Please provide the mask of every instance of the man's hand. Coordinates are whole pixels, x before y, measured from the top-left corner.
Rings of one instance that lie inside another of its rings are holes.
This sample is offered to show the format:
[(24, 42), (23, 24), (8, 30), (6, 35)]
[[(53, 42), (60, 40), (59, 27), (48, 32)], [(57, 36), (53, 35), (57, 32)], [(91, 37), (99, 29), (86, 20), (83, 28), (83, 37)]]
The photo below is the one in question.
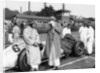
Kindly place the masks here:
[(87, 38), (87, 41), (91, 40), (89, 39), (91, 38)]
[(33, 45), (33, 46), (38, 47), (39, 45), (36, 41)]

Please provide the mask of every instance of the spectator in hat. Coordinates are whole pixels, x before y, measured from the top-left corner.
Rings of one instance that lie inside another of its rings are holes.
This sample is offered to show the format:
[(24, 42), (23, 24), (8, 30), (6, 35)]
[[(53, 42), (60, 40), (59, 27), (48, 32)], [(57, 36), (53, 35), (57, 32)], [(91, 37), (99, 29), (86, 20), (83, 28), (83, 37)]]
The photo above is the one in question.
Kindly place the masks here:
[(12, 22), (13, 24), (17, 23), (17, 16), (15, 15), (14, 14)]
[(18, 40), (20, 36), (21, 31), (19, 25), (18, 27), (17, 23), (14, 23), (14, 26), (12, 30), (13, 38), (13, 43), (16, 43)]

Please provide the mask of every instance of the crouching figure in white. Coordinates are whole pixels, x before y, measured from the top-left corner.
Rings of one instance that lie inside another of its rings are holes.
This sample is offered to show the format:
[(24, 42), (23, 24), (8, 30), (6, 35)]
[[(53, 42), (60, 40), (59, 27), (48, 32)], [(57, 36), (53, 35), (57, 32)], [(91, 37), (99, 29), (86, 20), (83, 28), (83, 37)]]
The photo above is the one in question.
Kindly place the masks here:
[(93, 50), (94, 38), (94, 28), (93, 30), (92, 25), (91, 27), (89, 23), (88, 25), (88, 29), (87, 42), (87, 52), (89, 55), (92, 54)]

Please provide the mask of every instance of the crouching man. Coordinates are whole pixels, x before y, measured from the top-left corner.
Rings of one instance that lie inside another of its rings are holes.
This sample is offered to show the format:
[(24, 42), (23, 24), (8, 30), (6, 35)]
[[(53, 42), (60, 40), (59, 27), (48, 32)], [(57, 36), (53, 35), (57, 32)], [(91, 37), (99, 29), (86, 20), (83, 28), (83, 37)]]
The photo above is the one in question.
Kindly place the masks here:
[(28, 54), (29, 58), (28, 56), (29, 65), (31, 66), (31, 70), (36, 71), (34, 70), (38, 70), (38, 67), (41, 62), (41, 58), (40, 51), (38, 44), (40, 42), (40, 38), (38, 33), (36, 29), (33, 28), (33, 24), (29, 24), (24, 30), (23, 35), (25, 41), (27, 45), (26, 47), (27, 49)]
[(85, 22), (83, 24), (82, 22), (82, 26), (79, 28), (80, 40), (84, 43), (85, 49), (86, 51), (87, 47), (87, 32), (88, 28), (87, 27), (87, 23)]

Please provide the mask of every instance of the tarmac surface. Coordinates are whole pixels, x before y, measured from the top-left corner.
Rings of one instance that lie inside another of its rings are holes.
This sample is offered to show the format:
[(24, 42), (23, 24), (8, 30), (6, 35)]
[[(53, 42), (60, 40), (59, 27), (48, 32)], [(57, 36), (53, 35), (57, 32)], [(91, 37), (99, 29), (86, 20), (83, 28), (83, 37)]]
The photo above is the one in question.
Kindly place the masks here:
[[(61, 60), (61, 64), (58, 70), (63, 70), (76, 69), (82, 69), (95, 68), (95, 54), (93, 54), (89, 56), (87, 55), (83, 55), (79, 57), (75, 56), (70, 56), (67, 58), (63, 58), (62, 56)], [(45, 59), (39, 67), (39, 71), (47, 71), (54, 70), (54, 68), (50, 68), (48, 65), (48, 61), (46, 58), (46, 61)], [(79, 33), (77, 32), (72, 32), (73, 37), (78, 40), (79, 40)], [(4, 72), (8, 73), (15, 72), (20, 72), (20, 70), (16, 69), (11, 69)], [(44, 34), (40, 34), (41, 39), (39, 40), (43, 41), (46, 40), (46, 36), (48, 35)], [(28, 72), (32, 72), (34, 71), (30, 71)]]
[[(76, 69), (82, 69), (95, 68), (95, 54), (90, 55), (92, 56), (83, 55), (80, 57), (71, 56), (67, 58), (61, 58), (61, 64), (58, 69), (59, 70), (63, 70)], [(47, 59), (43, 62), (42, 63), (39, 68), (39, 71), (50, 71), (56, 69), (54, 68), (49, 68), (48, 64), (48, 60)], [(5, 73), (17, 72), (21, 72), (17, 69), (12, 69), (5, 71)], [(30, 71), (28, 72), (32, 72), (34, 71)]]

